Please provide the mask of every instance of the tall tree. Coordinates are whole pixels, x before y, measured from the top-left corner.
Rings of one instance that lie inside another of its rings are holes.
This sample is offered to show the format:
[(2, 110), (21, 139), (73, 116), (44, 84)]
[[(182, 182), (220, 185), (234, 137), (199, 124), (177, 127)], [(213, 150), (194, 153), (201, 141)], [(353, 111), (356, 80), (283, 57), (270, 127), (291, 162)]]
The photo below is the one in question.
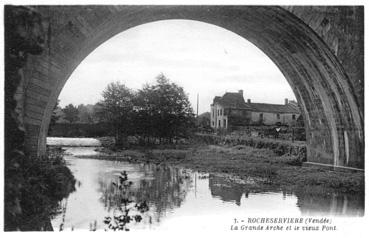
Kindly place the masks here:
[(79, 118), (78, 116), (79, 112), (78, 113), (78, 108), (73, 105), (74, 104), (70, 104), (66, 106), (62, 109), (62, 110), (64, 114), (64, 119), (68, 121), (69, 123), (73, 123), (77, 122)]
[(127, 146), (127, 137), (132, 130), (133, 120), (133, 107), (134, 93), (128, 88), (123, 84), (119, 82), (114, 82), (109, 84), (102, 94), (103, 100), (98, 103), (96, 107), (96, 113), (101, 120), (111, 123), (112, 127), (114, 131), (116, 143), (117, 146)]
[(184, 137), (188, 135), (189, 129), (194, 125), (194, 113), (184, 89), (176, 84), (171, 82), (163, 73), (157, 76), (155, 84), (149, 85), (145, 85), (142, 90), (139, 91), (138, 98), (139, 112), (142, 116), (146, 132), (157, 137), (171, 140), (175, 137)]

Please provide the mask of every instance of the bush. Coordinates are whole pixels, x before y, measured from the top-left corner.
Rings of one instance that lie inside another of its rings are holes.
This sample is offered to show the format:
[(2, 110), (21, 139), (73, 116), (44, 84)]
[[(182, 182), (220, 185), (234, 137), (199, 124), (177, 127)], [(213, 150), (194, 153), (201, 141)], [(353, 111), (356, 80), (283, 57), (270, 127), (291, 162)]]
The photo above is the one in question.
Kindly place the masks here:
[(17, 157), (12, 158), (14, 166), (9, 166), (6, 171), (5, 192), (5, 230), (9, 231), (12, 230), (31, 231), (48, 230), (52, 229), (50, 219), (60, 211), (59, 202), (75, 190), (75, 180), (73, 174), (66, 165), (64, 160), (61, 155), (55, 154), (50, 154), (49, 156), (41, 158), (31, 158), (19, 153), (13, 155)]
[(244, 145), (252, 147), (259, 149), (267, 149), (271, 150), (278, 156), (288, 155), (297, 156), (300, 161), (306, 161), (306, 145), (295, 145), (291, 143), (287, 142), (272, 141), (268, 141), (268, 139), (261, 139), (248, 137), (226, 136), (221, 136), (200, 134), (196, 134), (194, 137), (198, 142), (208, 144), (220, 144), (225, 145), (223, 144), (232, 145)]

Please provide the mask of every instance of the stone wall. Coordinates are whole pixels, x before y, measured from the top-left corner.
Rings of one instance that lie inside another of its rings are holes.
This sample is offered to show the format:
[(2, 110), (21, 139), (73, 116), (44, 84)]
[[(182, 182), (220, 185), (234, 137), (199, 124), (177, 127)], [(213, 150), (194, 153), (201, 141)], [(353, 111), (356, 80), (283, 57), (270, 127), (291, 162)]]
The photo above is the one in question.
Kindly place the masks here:
[(318, 34), (336, 56), (344, 68), (345, 72), (348, 76), (357, 96), (358, 103), (362, 113), (364, 112), (364, 6), (352, 6), (348, 7), (342, 6), (291, 6), (285, 8), (298, 17)]

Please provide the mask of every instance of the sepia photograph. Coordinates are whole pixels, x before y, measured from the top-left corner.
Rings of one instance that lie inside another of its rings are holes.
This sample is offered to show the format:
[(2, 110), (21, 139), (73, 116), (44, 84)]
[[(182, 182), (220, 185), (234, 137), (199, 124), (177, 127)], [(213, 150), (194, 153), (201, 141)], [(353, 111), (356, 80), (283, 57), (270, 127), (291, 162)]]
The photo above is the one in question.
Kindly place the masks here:
[(13, 4), (3, 4), (4, 100), (3, 231), (114, 231), (129, 234), (137, 232), (182, 232), (184, 228), (199, 231), (257, 234), (268, 232), (300, 232), (310, 237), (321, 232), (333, 235), (345, 229), (342, 224), (363, 224), (365, 216), (364, 54), (364, 5), (301, 5), (157, 4), (135, 5), (130, 4), (82, 5)]

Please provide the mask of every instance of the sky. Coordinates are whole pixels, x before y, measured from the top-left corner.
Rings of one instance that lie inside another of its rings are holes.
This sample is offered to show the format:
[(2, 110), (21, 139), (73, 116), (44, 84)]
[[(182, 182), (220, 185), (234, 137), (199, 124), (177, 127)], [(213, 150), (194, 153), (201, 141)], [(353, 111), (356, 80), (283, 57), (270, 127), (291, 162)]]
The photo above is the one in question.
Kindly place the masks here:
[(210, 105), (215, 96), (221, 96), (226, 92), (236, 92), (243, 89), (245, 100), (249, 99), (253, 102), (284, 104), (284, 98), (296, 100), (292, 90), (287, 81), (274, 63), (260, 50), (247, 40), (232, 32), (217, 26), (201, 22), (189, 20), (166, 20), (141, 25), (127, 30), (113, 37), (98, 47), (85, 58), (72, 74), (65, 85), (59, 97), (61, 107), (71, 103), (75, 105), (82, 104), (93, 104), (102, 99), (101, 93), (109, 83), (118, 81), (135, 90), (140, 89), (146, 83), (154, 83), (156, 76), (162, 73), (171, 80), (184, 88), (195, 111), (196, 107), (197, 94), (199, 94), (199, 114), (210, 110)]

